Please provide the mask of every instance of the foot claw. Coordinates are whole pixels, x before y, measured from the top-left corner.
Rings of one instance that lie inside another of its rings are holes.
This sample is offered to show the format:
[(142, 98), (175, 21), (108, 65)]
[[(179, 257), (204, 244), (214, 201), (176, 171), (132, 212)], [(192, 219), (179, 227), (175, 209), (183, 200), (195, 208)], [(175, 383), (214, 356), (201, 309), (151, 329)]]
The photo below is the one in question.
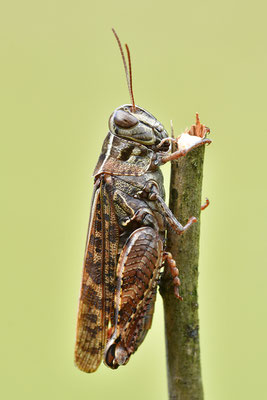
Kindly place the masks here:
[(203, 210), (209, 206), (210, 202), (208, 198), (206, 198), (205, 204), (201, 205), (201, 210)]

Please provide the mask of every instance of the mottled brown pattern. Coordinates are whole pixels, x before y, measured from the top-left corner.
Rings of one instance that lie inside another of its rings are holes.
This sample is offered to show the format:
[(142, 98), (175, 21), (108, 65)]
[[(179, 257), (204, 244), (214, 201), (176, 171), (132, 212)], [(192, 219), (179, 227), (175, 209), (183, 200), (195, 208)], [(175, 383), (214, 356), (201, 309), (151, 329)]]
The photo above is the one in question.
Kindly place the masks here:
[[(103, 353), (106, 342), (108, 322), (113, 306), (116, 264), (119, 237), (117, 224), (115, 214), (111, 204), (109, 195), (105, 184), (101, 182), (100, 187), (95, 190), (88, 232), (88, 239), (86, 247), (83, 273), (80, 300), (78, 314), (75, 359), (76, 365), (82, 370), (86, 372), (92, 372), (96, 370), (103, 357)], [(109, 240), (109, 234), (113, 234), (113, 241)]]
[(154, 309), (156, 298), (157, 289), (156, 285), (153, 285), (148, 295), (144, 296), (143, 300), (143, 304), (139, 311), (131, 319), (131, 321), (128, 321), (128, 326), (122, 334), (121, 341), (129, 353), (129, 356), (136, 351), (143, 341), (148, 331), (151, 327), (153, 317)]
[[(105, 363), (113, 369), (125, 364), (142, 342), (151, 326), (160, 267), (162, 263), (164, 237), (167, 223), (180, 235), (196, 220), (192, 217), (184, 227), (178, 222), (164, 202), (164, 192), (163, 177), (158, 167), (167, 161), (183, 154), (169, 156), (163, 152), (170, 147), (161, 143), (169, 141), (167, 133), (160, 122), (143, 108), (124, 105), (115, 110), (109, 121), (109, 132), (104, 142), (98, 162), (94, 172), (96, 186), (92, 208), (85, 257), (77, 325), (76, 364), (82, 371), (95, 372), (104, 355)], [(178, 295), (179, 279), (177, 275), (177, 267), (172, 269)]]
[(104, 245), (104, 252), (103, 256), (105, 261), (104, 266), (104, 273), (105, 281), (104, 279), (105, 291), (106, 314), (105, 317), (106, 321), (105, 323), (107, 327), (110, 318), (112, 322), (114, 314), (114, 302), (115, 282), (116, 274), (117, 260), (119, 237), (119, 230), (116, 217), (111, 199), (112, 193), (112, 185), (106, 183), (103, 187), (102, 216), (103, 214), (103, 230), (102, 234)]
[[(117, 347), (121, 346), (128, 352), (128, 358), (135, 351), (142, 342), (152, 322), (156, 292), (157, 281), (162, 260), (162, 254), (163, 246), (160, 238), (156, 231), (148, 227), (143, 227), (136, 230), (130, 237), (120, 256), (117, 272), (118, 278), (115, 308), (116, 308), (115, 332), (107, 347), (106, 352), (115, 341)], [(117, 368), (116, 361), (113, 367)]]
[[(162, 243), (155, 231), (150, 228), (140, 228), (139, 230), (135, 231), (128, 243), (127, 257), (124, 264), (122, 273), (121, 292), (119, 308), (120, 310), (119, 321), (120, 329), (124, 330), (128, 320), (129, 313), (134, 318), (134, 310), (138, 308), (142, 309), (142, 303), (145, 303), (147, 297), (149, 297), (149, 292), (155, 283), (161, 263), (161, 255)], [(120, 260), (124, 260), (122, 253)]]

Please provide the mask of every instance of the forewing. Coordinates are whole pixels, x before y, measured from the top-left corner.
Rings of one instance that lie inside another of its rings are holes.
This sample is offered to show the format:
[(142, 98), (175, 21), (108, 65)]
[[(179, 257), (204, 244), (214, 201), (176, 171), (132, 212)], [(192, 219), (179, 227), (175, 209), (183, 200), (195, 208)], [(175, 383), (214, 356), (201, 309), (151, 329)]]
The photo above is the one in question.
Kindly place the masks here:
[(118, 253), (119, 235), (119, 229), (112, 200), (112, 185), (105, 183), (102, 188), (101, 195), (102, 214), (104, 231), (103, 229), (103, 254), (104, 258), (103, 263), (105, 283), (105, 326), (108, 326), (109, 320), (113, 325), (114, 313), (114, 304), (115, 284)]
[(102, 359), (107, 337), (107, 329), (113, 307), (116, 261), (118, 245), (119, 235), (118, 227), (110, 196), (105, 184), (101, 183), (100, 187), (95, 192), (91, 212), (84, 263), (81, 291), (78, 314), (75, 356), (76, 365), (82, 370), (86, 372), (94, 372), (98, 367)]
[(82, 280), (78, 314), (76, 338), (75, 358), (75, 362), (78, 368), (86, 372), (92, 372), (96, 370), (102, 358), (103, 348), (106, 333), (103, 321), (104, 316), (103, 311), (104, 306), (103, 287), (102, 256), (102, 227), (101, 208), (100, 187), (95, 192), (92, 204), (90, 221), (88, 231), (84, 263)]

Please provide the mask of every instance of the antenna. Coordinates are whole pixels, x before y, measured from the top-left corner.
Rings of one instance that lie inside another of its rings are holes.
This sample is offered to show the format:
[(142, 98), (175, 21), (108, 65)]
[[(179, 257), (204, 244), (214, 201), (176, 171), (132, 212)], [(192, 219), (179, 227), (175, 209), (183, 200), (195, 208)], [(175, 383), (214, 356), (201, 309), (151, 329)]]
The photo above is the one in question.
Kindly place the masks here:
[(136, 109), (133, 93), (132, 84), (132, 70), (131, 63), (130, 52), (127, 44), (125, 44), (126, 49), (127, 53), (128, 60), (129, 66), (129, 72), (128, 69), (125, 57), (120, 40), (114, 28), (112, 28), (113, 33), (117, 41), (120, 51), (122, 58), (125, 71), (128, 88), (130, 95), (132, 103), (132, 109), (135, 113)]
[(133, 111), (135, 111), (136, 110), (134, 98), (132, 84), (132, 71), (131, 62), (130, 51), (127, 44), (125, 44), (125, 45), (127, 52), (129, 68), (130, 85), (130, 94), (133, 106)]

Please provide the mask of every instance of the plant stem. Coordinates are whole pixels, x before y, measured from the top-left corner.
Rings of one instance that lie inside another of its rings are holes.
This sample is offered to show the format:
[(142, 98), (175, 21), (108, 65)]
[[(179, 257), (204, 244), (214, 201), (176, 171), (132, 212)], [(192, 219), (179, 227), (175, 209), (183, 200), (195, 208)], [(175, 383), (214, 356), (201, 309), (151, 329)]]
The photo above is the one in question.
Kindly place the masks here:
[(160, 291), (163, 298), (164, 308), (166, 341), (169, 399), (186, 400), (203, 400), (203, 389), (201, 377), (199, 331), (198, 302), (198, 271), (200, 223), (201, 195), (205, 146), (201, 146), (176, 161), (172, 161), (171, 170), (170, 197), (169, 207), (178, 220), (184, 225), (192, 215), (199, 220), (182, 235), (178, 235), (168, 228), (167, 243), (167, 251), (171, 252), (179, 269), (181, 282), (180, 291), (183, 301), (179, 301), (174, 295), (172, 279), (166, 267), (162, 277)]

